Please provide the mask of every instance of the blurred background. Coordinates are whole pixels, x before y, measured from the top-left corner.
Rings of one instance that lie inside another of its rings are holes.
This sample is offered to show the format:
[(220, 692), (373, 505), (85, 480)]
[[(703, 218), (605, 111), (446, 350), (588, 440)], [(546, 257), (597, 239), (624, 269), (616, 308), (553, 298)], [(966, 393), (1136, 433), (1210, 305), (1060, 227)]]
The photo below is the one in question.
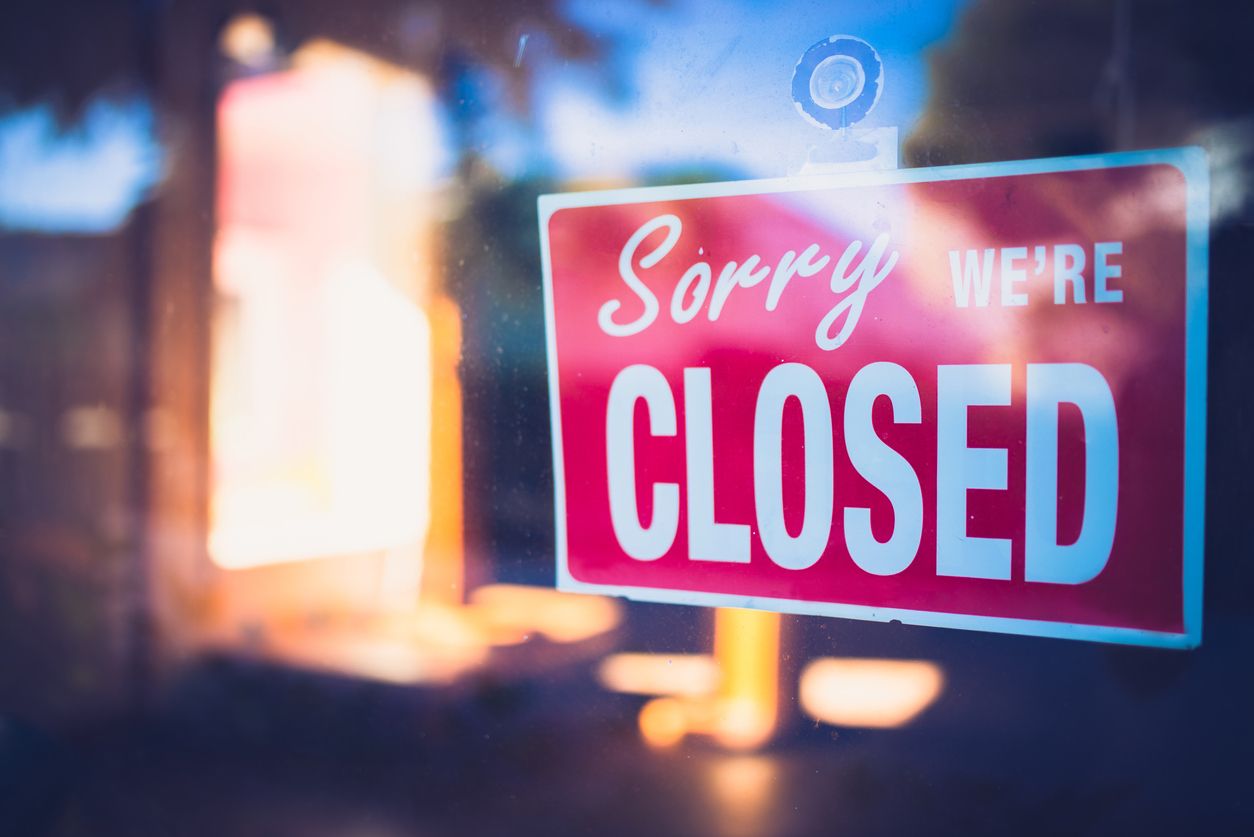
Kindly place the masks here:
[[(19, 835), (204, 835), (1020, 833), (1250, 833), (1254, 611), (1250, 290), (1254, 247), (1254, 91), (1244, 61), (1254, 17), (1247, 3), (942, 0), (935, 2), (727, 2), (199, 0), (8, 0), (0, 11), (0, 833)], [(978, 162), (1196, 144), (1210, 155), (1212, 228), (1205, 627), (1201, 649), (1182, 652), (640, 603), (554, 593), (552, 483), (536, 199), (542, 192), (795, 175), (830, 151), (831, 136), (799, 117), (789, 93), (793, 67), (809, 45), (838, 32), (869, 40), (885, 60), (885, 92), (859, 130), (897, 129), (902, 167)]]

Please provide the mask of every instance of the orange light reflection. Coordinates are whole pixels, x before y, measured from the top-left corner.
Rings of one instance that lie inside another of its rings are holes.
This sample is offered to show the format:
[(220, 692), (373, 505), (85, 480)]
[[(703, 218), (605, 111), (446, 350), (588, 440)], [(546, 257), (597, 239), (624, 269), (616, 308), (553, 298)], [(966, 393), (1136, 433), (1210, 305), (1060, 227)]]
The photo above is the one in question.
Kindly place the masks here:
[(599, 667), (598, 678), (603, 687), (611, 691), (627, 694), (658, 695), (697, 697), (712, 695), (718, 688), (721, 681), (720, 668), (712, 656), (700, 654), (664, 654), (620, 653), (605, 658)]
[(710, 737), (726, 748), (736, 750), (753, 750), (768, 743), (777, 725), (779, 691), (780, 615), (768, 612), (722, 608), (714, 610), (715, 626), (714, 655), (622, 654), (607, 659), (600, 672), (603, 685), (614, 691), (664, 695), (646, 703), (639, 716), (641, 735), (650, 746), (671, 747), (690, 734)]
[(933, 662), (884, 659), (849, 659), (823, 658), (808, 663), (801, 677), (799, 698), (802, 708), (816, 720), (840, 726), (880, 728), (894, 728), (909, 723), (938, 698), (944, 688), (944, 674), (940, 667)]

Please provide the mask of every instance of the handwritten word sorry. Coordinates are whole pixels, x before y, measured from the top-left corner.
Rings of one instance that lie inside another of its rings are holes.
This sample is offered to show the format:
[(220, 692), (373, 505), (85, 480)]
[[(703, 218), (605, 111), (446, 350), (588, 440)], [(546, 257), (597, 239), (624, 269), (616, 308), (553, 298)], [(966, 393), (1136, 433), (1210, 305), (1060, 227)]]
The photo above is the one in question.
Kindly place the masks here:
[[(820, 246), (814, 242), (799, 252), (788, 250), (773, 267), (764, 263), (758, 254), (749, 255), (743, 262), (727, 261), (715, 280), (713, 268), (707, 261), (694, 261), (676, 280), (670, 299), (669, 317), (681, 326), (694, 320), (704, 306), (710, 323), (718, 320), (730, 296), (738, 288), (750, 289), (769, 280), (763, 308), (772, 313), (793, 277), (811, 277), (828, 267), (830, 256), (820, 254)], [(814, 334), (817, 346), (824, 350), (833, 350), (846, 343), (856, 327), (870, 293), (886, 278), (898, 260), (898, 252), (889, 250), (889, 234), (880, 234), (864, 252), (862, 240), (851, 241), (835, 262), (830, 281), (831, 292), (840, 298), (819, 323)], [(599, 308), (597, 322), (602, 331), (610, 336), (625, 337), (641, 333), (656, 321), (660, 312), (659, 298), (637, 272), (653, 270), (674, 248), (682, 234), (682, 221), (671, 213), (646, 221), (626, 242), (618, 258), (618, 275), (643, 306), (642, 314), (628, 322), (615, 321), (614, 315), (623, 307), (620, 299), (610, 299)], [(643, 243), (658, 230), (666, 230), (665, 238), (653, 249), (640, 253)]]

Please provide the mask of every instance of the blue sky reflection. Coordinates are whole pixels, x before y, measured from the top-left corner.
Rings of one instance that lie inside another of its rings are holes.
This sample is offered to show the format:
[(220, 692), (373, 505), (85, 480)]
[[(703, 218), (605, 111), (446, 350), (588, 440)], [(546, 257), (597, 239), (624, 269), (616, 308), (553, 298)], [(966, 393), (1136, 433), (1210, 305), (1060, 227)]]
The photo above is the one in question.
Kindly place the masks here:
[(132, 98), (119, 101), (98, 99), (89, 104), (78, 121), (67, 127), (59, 124), (52, 108), (44, 104), (0, 115), (0, 228), (49, 233), (100, 234), (116, 230), (162, 175), (162, 151), (155, 134), (153, 111), (143, 99)]
[(738, 171), (749, 177), (794, 174), (824, 132), (805, 123), (795, 111), (788, 87), (795, 63), (810, 45), (832, 34), (854, 34), (878, 48), (886, 63), (885, 92), (878, 106), (862, 124), (866, 127), (898, 126), (904, 136), (921, 111), (927, 95), (926, 48), (949, 33), (965, 0), (881, 3), (851, 2), (819, 3), (794, 0), (772, 3), (714, 3), (689, 0), (658, 7), (642, 2), (600, 3), (595, 0), (575, 0), (568, 13), (577, 24), (604, 38), (636, 44), (625, 72), (629, 80), (620, 101), (606, 95), (596, 69), (553, 65), (540, 71), (538, 118), (558, 175), (582, 179), (630, 177), (650, 169), (682, 163), (691, 167)]

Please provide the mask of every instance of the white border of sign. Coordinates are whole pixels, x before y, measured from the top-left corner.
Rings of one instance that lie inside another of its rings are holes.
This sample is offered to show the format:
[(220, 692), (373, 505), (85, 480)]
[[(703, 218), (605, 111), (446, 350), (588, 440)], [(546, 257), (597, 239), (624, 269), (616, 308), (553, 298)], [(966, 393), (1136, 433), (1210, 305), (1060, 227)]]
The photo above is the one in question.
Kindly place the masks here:
[[(1198, 146), (1050, 159), (688, 185), (637, 188), (545, 195), (538, 200), (544, 291), (552, 438), (554, 456), (557, 586), (559, 590), (625, 597), (632, 600), (690, 605), (760, 609), (792, 614), (815, 615), (1035, 636), (1175, 648), (1193, 648), (1201, 643), (1205, 489), (1208, 283), (1209, 173), (1205, 152)], [(1183, 576), (1184, 633), (1175, 633), (1106, 626), (875, 607), (869, 606), (589, 583), (576, 580), (568, 570), (564, 470), (557, 368), (554, 302), (548, 231), (550, 217), (559, 209), (737, 195), (752, 195), (1114, 168), (1168, 163), (1184, 173), (1187, 186), (1187, 210)]]

